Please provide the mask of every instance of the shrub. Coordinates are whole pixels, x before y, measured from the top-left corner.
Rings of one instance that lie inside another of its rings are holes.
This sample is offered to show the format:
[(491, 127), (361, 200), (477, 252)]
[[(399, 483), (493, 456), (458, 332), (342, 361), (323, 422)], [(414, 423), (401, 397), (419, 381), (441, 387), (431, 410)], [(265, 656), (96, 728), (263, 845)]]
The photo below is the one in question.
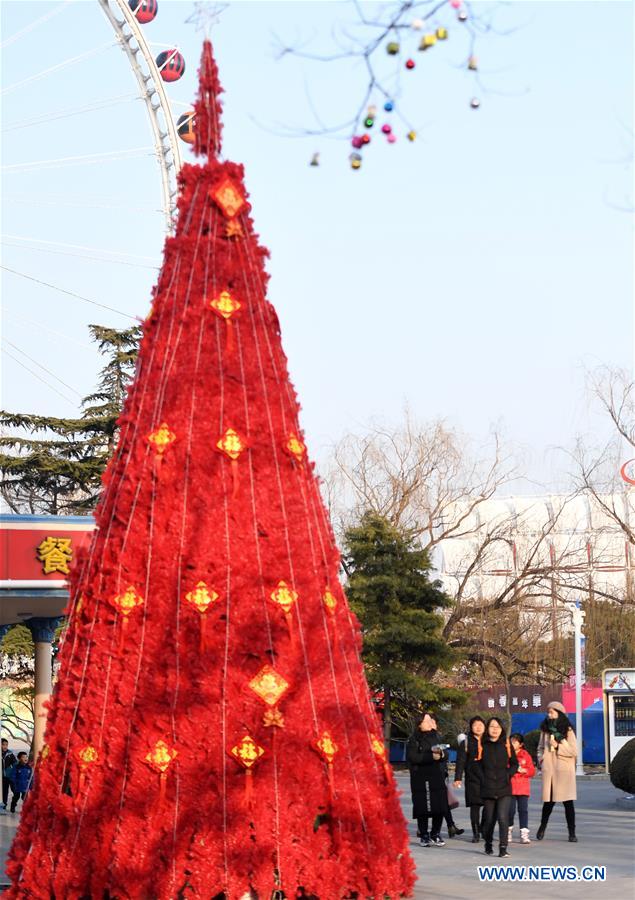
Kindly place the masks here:
[(524, 744), (525, 748), (530, 755), (535, 763), (537, 763), (537, 749), (541, 733), (540, 729), (534, 729), (524, 734)]
[(630, 794), (635, 793), (635, 737), (624, 745), (618, 752), (610, 763), (610, 777), (611, 781), (616, 788)]

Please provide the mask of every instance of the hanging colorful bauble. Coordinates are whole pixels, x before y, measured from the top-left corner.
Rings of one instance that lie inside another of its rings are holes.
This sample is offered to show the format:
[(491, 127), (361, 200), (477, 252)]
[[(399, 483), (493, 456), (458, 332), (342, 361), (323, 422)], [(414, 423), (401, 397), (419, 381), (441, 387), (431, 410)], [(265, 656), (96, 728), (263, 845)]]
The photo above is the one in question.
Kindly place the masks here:
[(158, 740), (152, 749), (145, 755), (144, 760), (153, 770), (159, 774), (159, 778), (160, 788), (158, 805), (161, 806), (165, 798), (167, 777), (167, 773), (170, 766), (174, 759), (178, 756), (178, 752), (174, 748), (170, 748), (168, 744), (162, 740)]
[(190, 110), (179, 117), (176, 124), (179, 137), (186, 143), (193, 144), (195, 140), (194, 125), (194, 111)]
[(457, 19), (462, 22), (466, 22), (468, 18), (468, 15), (466, 11), (462, 10), (458, 13)]
[(481, 102), (479, 98), (473, 97), (470, 102), (470, 105), (472, 109), (477, 109), (481, 106)]
[(158, 10), (158, 0), (128, 0), (128, 5), (132, 11), (135, 17), (140, 24), (146, 24), (150, 22), (156, 17)]
[(382, 127), (381, 130), (383, 134), (389, 135), (392, 131), (392, 127), (389, 123), (385, 123)]
[(377, 113), (377, 106), (373, 104), (372, 104), (367, 107), (367, 116), (368, 116), (374, 119), (376, 117)]
[(410, 142), (414, 142), (416, 139), (417, 135), (416, 131), (412, 130), (411, 130), (406, 134), (407, 138)]
[(397, 141), (397, 137), (394, 133), (390, 133), (387, 137), (387, 142), (391, 144), (393, 144)]
[(234, 500), (238, 492), (238, 460), (240, 456), (248, 446), (247, 441), (236, 431), (232, 428), (227, 428), (223, 435), (219, 439), (216, 444), (216, 448), (230, 459), (231, 465), (233, 485), (232, 497)]
[(477, 58), (473, 55), (469, 57), (467, 66), (469, 70), (473, 71), (477, 71), (478, 67), (477, 60)]
[(362, 137), (362, 144), (365, 145), (369, 144), (371, 142), (371, 138), (369, 134), (365, 133)]
[(409, 58), (405, 63), (405, 67), (409, 70), (411, 70), (415, 68), (415, 61), (411, 58)]
[(389, 55), (395, 55), (399, 53), (400, 46), (398, 42), (394, 41), (390, 41), (386, 46), (386, 50)]
[(460, 8), (462, 4), (462, 0), (451, 0), (451, 4), (450, 2), (451, 7), (455, 9), (459, 9)]
[(239, 187), (232, 180), (229, 176), (225, 176), (215, 188), (210, 189), (209, 194), (210, 198), (217, 204), (228, 218), (232, 218), (237, 215), (246, 203), (246, 201)]
[(439, 27), (436, 31), (436, 35), (437, 39), (442, 41), (448, 39), (448, 30), (444, 27)]
[(176, 435), (170, 429), (166, 422), (162, 422), (158, 428), (150, 433), (147, 438), (148, 442), (154, 449), (157, 457), (161, 458), (170, 445), (176, 440)]
[(367, 116), (364, 121), (364, 127), (369, 128), (373, 127), (375, 121), (373, 117), (369, 116)]
[(435, 33), (431, 33), (423, 36), (419, 48), (421, 50), (426, 50), (430, 48), (435, 45), (437, 41), (437, 37)]
[(352, 153), (349, 157), (350, 165), (352, 169), (356, 170), (361, 168), (362, 162), (362, 156), (358, 153)]
[(418, 19), (414, 19), (411, 23), (411, 28), (414, 30), (422, 30), (425, 24), (424, 20), (420, 18), (416, 18)]
[(159, 69), (162, 80), (169, 82), (174, 82), (180, 79), (183, 75), (185, 71), (185, 60), (181, 53), (175, 49), (160, 52), (155, 61)]
[(392, 101), (386, 101), (384, 104), (384, 109), (386, 112), (390, 112), (394, 110), (394, 105)]
[(354, 136), (351, 141), (351, 145), (356, 149), (360, 149), (363, 145), (363, 141), (361, 136)]

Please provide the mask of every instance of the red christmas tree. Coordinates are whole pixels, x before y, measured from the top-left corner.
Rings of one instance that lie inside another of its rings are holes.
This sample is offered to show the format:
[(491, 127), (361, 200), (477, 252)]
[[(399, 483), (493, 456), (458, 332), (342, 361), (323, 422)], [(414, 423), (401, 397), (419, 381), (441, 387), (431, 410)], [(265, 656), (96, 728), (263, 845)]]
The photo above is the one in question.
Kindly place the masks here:
[(265, 252), (254, 234), (241, 166), (220, 160), (219, 82), (210, 43), (204, 43), (196, 117), (196, 152), (207, 161), (182, 168), (177, 233), (166, 241), (164, 261), (144, 331), (137, 372), (121, 419), (119, 446), (107, 472), (93, 543), (73, 574), (70, 622), (62, 653), (61, 675), (50, 708), (45, 749), (37, 766), (35, 795), (28, 801), (10, 857), (11, 896), (62, 900), (115, 898), (240, 897), (250, 891), (263, 900), (276, 891), (331, 900), (352, 895), (380, 898), (410, 894), (414, 879), (405, 824), (360, 661), (360, 630), (338, 581), (338, 553), (298, 422), (298, 402), (289, 380), (275, 311), (266, 298)]

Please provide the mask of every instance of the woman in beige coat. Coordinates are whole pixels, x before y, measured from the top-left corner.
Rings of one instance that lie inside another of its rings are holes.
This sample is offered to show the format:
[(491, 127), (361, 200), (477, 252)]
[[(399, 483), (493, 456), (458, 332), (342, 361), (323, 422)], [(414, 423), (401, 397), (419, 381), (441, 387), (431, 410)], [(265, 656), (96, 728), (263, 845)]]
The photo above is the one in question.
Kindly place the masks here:
[(576, 758), (578, 753), (576, 737), (563, 705), (557, 701), (552, 701), (547, 708), (547, 716), (541, 726), (541, 735), (538, 747), (538, 762), (542, 772), (542, 795), (543, 805), (540, 825), (536, 835), (537, 840), (542, 840), (552, 811), (556, 802), (563, 802), (570, 842), (576, 842), (574, 801), (576, 797)]

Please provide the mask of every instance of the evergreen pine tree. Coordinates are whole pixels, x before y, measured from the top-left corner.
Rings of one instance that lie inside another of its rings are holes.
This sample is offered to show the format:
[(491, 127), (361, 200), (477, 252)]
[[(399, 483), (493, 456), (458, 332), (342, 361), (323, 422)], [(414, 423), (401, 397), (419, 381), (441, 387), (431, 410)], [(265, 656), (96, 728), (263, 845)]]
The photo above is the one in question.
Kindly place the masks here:
[(347, 593), (352, 608), (360, 620), (363, 634), (363, 656), (369, 685), (383, 694), (385, 742), (390, 742), (394, 702), (413, 711), (423, 704), (441, 704), (465, 699), (460, 691), (442, 687), (430, 681), (426, 674), (450, 667), (457, 657), (442, 638), (443, 617), (441, 612), (452, 603), (439, 584), (430, 578), (431, 563), (426, 552), (417, 547), (413, 537), (392, 525), (389, 521), (373, 512), (366, 512), (358, 524), (345, 532), (344, 563), (348, 576)]
[[(5, 433), (0, 439), (0, 494), (12, 513), (67, 515), (89, 513), (96, 505), (101, 485), (101, 477), (114, 447), (117, 420), (121, 412), (126, 390), (133, 376), (141, 330), (137, 325), (121, 331), (96, 325), (89, 325), (91, 335), (108, 361), (101, 372), (97, 390), (82, 401), (82, 417), (70, 419), (0, 411), (0, 427)], [(6, 434), (7, 430), (18, 433)]]

